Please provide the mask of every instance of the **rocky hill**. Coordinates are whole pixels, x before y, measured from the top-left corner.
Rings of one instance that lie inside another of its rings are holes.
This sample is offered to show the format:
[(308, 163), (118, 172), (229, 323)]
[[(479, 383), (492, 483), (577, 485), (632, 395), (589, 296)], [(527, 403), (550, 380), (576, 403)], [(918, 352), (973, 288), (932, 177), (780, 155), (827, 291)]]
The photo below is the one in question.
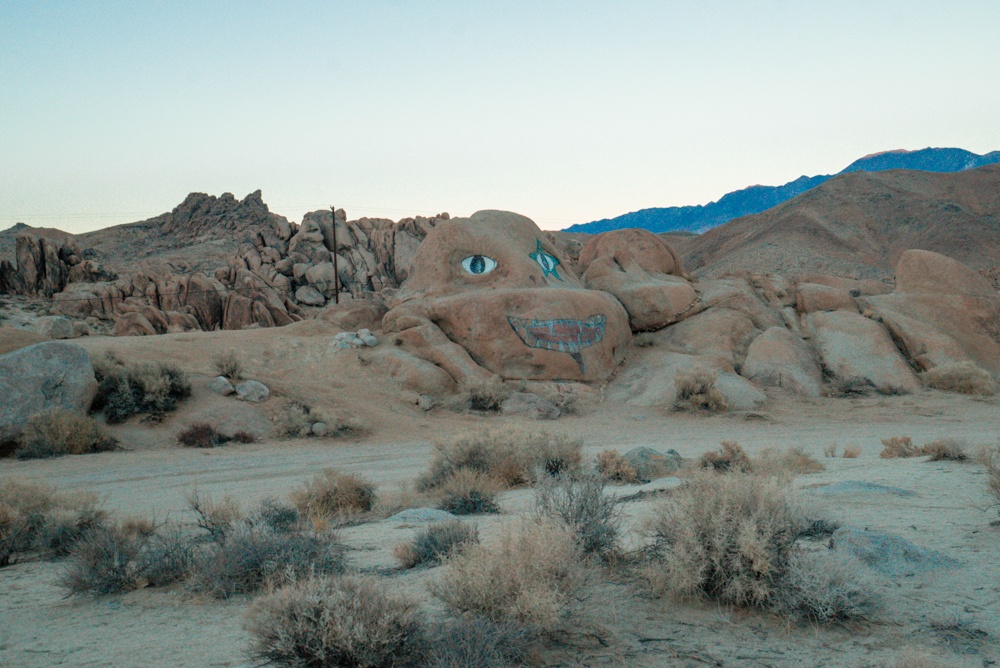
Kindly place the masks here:
[(951, 174), (901, 170), (873, 173), (856, 171), (838, 176), (809, 191), (764, 213), (737, 219), (677, 246), (687, 267), (701, 276), (716, 276), (729, 272), (820, 273), (861, 278), (885, 279), (892, 275), (892, 267), (905, 250), (917, 248), (937, 252), (954, 258), (979, 271), (1000, 265), (1000, 165), (994, 165)]
[[(704, 205), (645, 209), (616, 217), (568, 227), (566, 231), (575, 232), (599, 233), (610, 230), (634, 227), (646, 229), (659, 233), (680, 230), (703, 232), (742, 216), (760, 213), (789, 200), (831, 179), (835, 175), (804, 176), (780, 186), (767, 186), (757, 185), (727, 194), (717, 201)], [(895, 150), (866, 156), (852, 163), (838, 174), (857, 172), (877, 172), (896, 169), (906, 169), (933, 172), (957, 172), (1000, 162), (1000, 151), (979, 155), (957, 148), (927, 148), (917, 151)]]

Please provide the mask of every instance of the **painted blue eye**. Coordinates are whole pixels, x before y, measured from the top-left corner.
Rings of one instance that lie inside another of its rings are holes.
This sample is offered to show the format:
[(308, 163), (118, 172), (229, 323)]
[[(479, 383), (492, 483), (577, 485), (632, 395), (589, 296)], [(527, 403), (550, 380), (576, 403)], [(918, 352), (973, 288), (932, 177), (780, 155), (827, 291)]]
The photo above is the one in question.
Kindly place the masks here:
[(466, 272), (473, 275), (482, 275), (490, 273), (496, 266), (496, 261), (484, 255), (473, 255), (462, 260), (461, 265)]

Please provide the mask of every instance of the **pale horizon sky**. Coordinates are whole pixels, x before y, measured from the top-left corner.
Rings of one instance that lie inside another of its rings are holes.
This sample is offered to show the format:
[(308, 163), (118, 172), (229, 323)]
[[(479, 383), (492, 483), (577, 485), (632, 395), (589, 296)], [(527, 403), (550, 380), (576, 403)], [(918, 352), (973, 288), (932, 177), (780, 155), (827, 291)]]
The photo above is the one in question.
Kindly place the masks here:
[(240, 2), (33, 2), (0, 0), (0, 230), (19, 222), (77, 233), (147, 218), (172, 209), (191, 191), (243, 196), (259, 188), (271, 210), (298, 222), (305, 212), (336, 204), (354, 218), (367, 215), (394, 218), (447, 211), (454, 216), (488, 208), (516, 210), (550, 230), (650, 207), (703, 204), (751, 184), (779, 185), (803, 175), (835, 173), (865, 154), (898, 148), (957, 147), (980, 153), (1000, 149), (1000, 1), (687, 2)]

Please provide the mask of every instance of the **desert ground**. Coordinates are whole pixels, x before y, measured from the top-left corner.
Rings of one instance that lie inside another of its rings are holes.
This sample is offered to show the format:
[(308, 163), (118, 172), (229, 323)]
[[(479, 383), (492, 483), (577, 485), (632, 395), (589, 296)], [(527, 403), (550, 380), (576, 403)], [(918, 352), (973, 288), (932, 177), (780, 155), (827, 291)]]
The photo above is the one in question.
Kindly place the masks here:
[[(797, 476), (792, 484), (799, 500), (845, 526), (889, 532), (958, 561), (958, 566), (877, 580), (887, 605), (874, 620), (823, 626), (706, 601), (653, 598), (613, 567), (595, 567), (572, 627), (531, 649), (530, 664), (549, 666), (984, 666), (1000, 662), (1000, 526), (986, 490), (984, 470), (977, 463), (879, 458), (882, 438), (906, 435), (919, 445), (942, 437), (962, 440), (970, 447), (997, 443), (1000, 421), (997, 398), (968, 396), (924, 389), (904, 395), (806, 399), (769, 388), (767, 402), (751, 412), (735, 411), (715, 415), (675, 413), (661, 406), (640, 407), (599, 400), (580, 413), (549, 422), (458, 412), (442, 405), (425, 412), (416, 396), (388, 380), (364, 349), (340, 349), (330, 343), (337, 329), (320, 321), (305, 321), (281, 328), (218, 332), (191, 332), (149, 337), (85, 337), (74, 341), (95, 356), (111, 349), (125, 361), (173, 362), (190, 375), (194, 394), (158, 424), (137, 418), (108, 428), (124, 447), (121, 451), (38, 460), (0, 460), (0, 483), (15, 479), (45, 482), (61, 491), (92, 490), (115, 517), (146, 516), (161, 521), (194, 522), (185, 495), (196, 488), (201, 495), (217, 499), (230, 495), (248, 507), (267, 497), (281, 498), (328, 466), (355, 473), (377, 483), (380, 495), (404, 489), (430, 464), (434, 441), (486, 425), (518, 424), (584, 439), (585, 461), (609, 447), (623, 452), (640, 444), (660, 450), (673, 449), (692, 461), (724, 440), (736, 440), (751, 456), (768, 447), (799, 446), (826, 466), (821, 472)], [(220, 601), (191, 593), (182, 585), (101, 597), (69, 596), (57, 584), (64, 562), (30, 560), (0, 569), (0, 666), (252, 666), (242, 622), (247, 598)], [(447, 566), (401, 570), (391, 551), (414, 534), (417, 526), (384, 519), (340, 528), (351, 570), (379, 576), (418, 600), (429, 619), (444, 615), (444, 607), (427, 589)], [(267, 433), (278, 406), (289, 400), (305, 401), (366, 427), (361, 437), (290, 439), (273, 434), (257, 442), (209, 449), (182, 448), (176, 434), (194, 421)], [(213, 356), (228, 349), (241, 352), (247, 377), (267, 383), (272, 397), (256, 405), (209, 392)], [(526, 487), (500, 494), (501, 514), (470, 516), (487, 544), (503, 525), (532, 510), (534, 491)], [(624, 501), (623, 550), (635, 550), (648, 541), (642, 522), (666, 491)], [(914, 492), (910, 495), (873, 492), (823, 493), (830, 484), (848, 481), (874, 483)], [(823, 457), (829, 445), (861, 447), (858, 458)]]

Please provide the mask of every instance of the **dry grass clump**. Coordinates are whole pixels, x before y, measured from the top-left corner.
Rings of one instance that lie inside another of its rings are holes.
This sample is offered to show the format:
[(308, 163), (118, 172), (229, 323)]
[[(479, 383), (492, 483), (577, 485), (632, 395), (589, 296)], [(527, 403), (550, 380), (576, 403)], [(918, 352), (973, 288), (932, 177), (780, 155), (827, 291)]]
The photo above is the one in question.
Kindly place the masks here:
[(422, 565), (435, 565), (469, 545), (479, 543), (479, 534), (475, 526), (459, 520), (451, 520), (432, 524), (417, 533), (411, 542), (397, 545), (393, 553), (403, 568), (409, 569)]
[(721, 441), (721, 447), (719, 451), (708, 451), (703, 454), (699, 461), (700, 468), (709, 469), (720, 472), (740, 471), (745, 472), (751, 471), (753, 467), (750, 459), (741, 446), (734, 441)]
[(777, 590), (776, 608), (795, 619), (824, 623), (872, 618), (882, 606), (882, 599), (878, 592), (877, 585), (865, 567), (854, 559), (841, 557), (826, 553), (814, 554), (797, 554), (793, 556)]
[(205, 448), (212, 448), (217, 447), (221, 444), (222, 439), (214, 426), (206, 422), (198, 422), (190, 425), (178, 434), (177, 439), (180, 444), (190, 447)]
[(605, 481), (599, 476), (587, 476), (577, 479), (562, 477), (543, 482), (536, 491), (536, 513), (542, 518), (560, 522), (572, 530), (584, 554), (608, 555), (616, 551), (619, 532), (622, 520), (622, 512), (614, 498), (604, 494)]
[(202, 499), (196, 487), (185, 495), (185, 499), (196, 516), (196, 525), (208, 533), (212, 540), (221, 542), (235, 525), (246, 519), (246, 513), (237, 501), (229, 496), (225, 496), (222, 500), (217, 502), (209, 498)]
[(229, 441), (240, 444), (250, 444), (258, 442), (257, 436), (250, 432), (243, 430), (237, 430), (229, 439)]
[(527, 521), (518, 525), (507, 525), (497, 539), (488, 544), (472, 545), (450, 559), (444, 575), (430, 585), (432, 593), (446, 604), (453, 614), (477, 616), (499, 624), (517, 624), (538, 633), (554, 630), (568, 615), (569, 609), (585, 579), (585, 572), (580, 560), (580, 549), (572, 531), (559, 524)]
[(830, 458), (834, 458), (837, 456), (838, 446), (835, 444), (828, 444), (823, 448), (824, 457)]
[(860, 455), (861, 451), (861, 447), (856, 445), (845, 446), (842, 456), (844, 458), (856, 458)]
[(15, 456), (19, 459), (45, 458), (67, 455), (78, 455), (110, 451), (118, 448), (118, 443), (103, 426), (91, 417), (60, 409), (55, 409), (31, 416), (19, 436)]
[(720, 412), (728, 410), (728, 403), (725, 397), (715, 386), (718, 376), (717, 371), (700, 368), (678, 371), (674, 380), (677, 392), (673, 410), (682, 411), (697, 411)]
[(947, 391), (980, 396), (990, 396), (996, 393), (996, 387), (992, 377), (989, 372), (978, 367), (970, 361), (965, 361), (936, 367), (921, 374), (925, 385), (932, 388)]
[(107, 517), (100, 507), (97, 496), (89, 493), (59, 494), (50, 486), (18, 480), (11, 480), (0, 484), (0, 568), (24, 559), (27, 555), (49, 553), (59, 556), (68, 553), (85, 532), (102, 524)]
[(350, 473), (345, 473), (333, 468), (326, 468), (310, 480), (304, 483), (301, 488), (291, 493), (290, 499), (302, 514), (310, 518), (326, 520), (341, 519), (371, 511), (376, 501), (375, 485), (369, 481)]
[(637, 471), (618, 451), (609, 449), (599, 452), (596, 456), (596, 469), (598, 473), (605, 481), (623, 484), (634, 484), (640, 481)]
[(469, 406), (474, 410), (495, 412), (499, 411), (502, 405), (510, 396), (510, 390), (499, 376), (493, 376), (485, 380), (480, 379), (470, 380), (463, 388), (463, 394), (468, 397)]
[(920, 454), (929, 456), (929, 461), (965, 461), (969, 458), (966, 449), (966, 443), (958, 439), (946, 438), (942, 438), (928, 443), (920, 448)]
[(103, 410), (108, 423), (119, 423), (138, 413), (148, 413), (159, 415), (174, 410), (179, 401), (190, 396), (191, 386), (186, 374), (175, 366), (161, 363), (155, 364), (140, 363), (128, 365), (110, 351), (103, 356), (92, 360), (99, 385), (98, 393), (92, 406), (93, 411)]
[(532, 637), (530, 630), (517, 623), (497, 623), (479, 617), (455, 619), (439, 627), (433, 635), (433, 640), (428, 655), (427, 665), (437, 668), (504, 668), (522, 664)]
[(438, 508), (457, 515), (463, 515), (485, 513), (498, 513), (500, 508), (496, 500), (499, 485), (493, 478), (470, 469), (458, 469), (453, 472), (437, 490), (440, 495)]
[(366, 427), (358, 422), (327, 414), (308, 405), (297, 401), (290, 401), (283, 406), (276, 422), (279, 431), (286, 436), (294, 438), (303, 438), (317, 435), (313, 428), (318, 423), (326, 424), (325, 436), (339, 436), (360, 435), (366, 431)]
[(1000, 446), (987, 446), (980, 449), (977, 454), (976, 460), (985, 467), (987, 475), (986, 487), (996, 506), (1000, 509)]
[(66, 569), (59, 580), (59, 585), (74, 595), (102, 595), (123, 593), (144, 587), (164, 586), (184, 579), (188, 574), (193, 562), (192, 544), (177, 531), (165, 535), (137, 533), (124, 526), (101, 525), (87, 532), (72, 549)]
[(816, 473), (825, 470), (825, 466), (819, 461), (804, 451), (803, 446), (792, 446), (783, 451), (773, 448), (764, 448), (752, 461), (752, 471), (764, 475), (780, 475), (786, 473), (795, 475)]
[(223, 376), (232, 381), (236, 381), (241, 379), (244, 370), (241, 356), (236, 351), (230, 350), (213, 356), (213, 365), (218, 375)]
[(511, 487), (536, 481), (545, 475), (557, 475), (578, 470), (582, 457), (582, 440), (544, 431), (531, 431), (519, 428), (506, 427), (502, 428), (488, 428), (467, 432), (456, 437), (434, 444), (435, 452), (429, 470), (417, 480), (418, 489), (427, 490), (440, 486), (456, 470), (467, 469), (492, 477), (504, 487)]
[(650, 526), (655, 542), (656, 559), (646, 572), (651, 585), (656, 592), (685, 596), (700, 595), (730, 604), (760, 607), (771, 605), (776, 599), (780, 582), (788, 567), (803, 521), (798, 511), (788, 500), (784, 481), (779, 478), (758, 476), (741, 473), (722, 475), (706, 472), (693, 476), (685, 487), (677, 490), (658, 507)]
[(338, 574), (344, 570), (344, 550), (333, 534), (277, 530), (264, 522), (243, 522), (233, 526), (224, 536), (194, 560), (192, 587), (197, 591), (206, 592), (218, 598), (230, 598), (237, 595), (254, 593), (266, 587), (289, 583), (310, 575)]
[(417, 605), (406, 597), (391, 592), (388, 586), (372, 578), (338, 577), (309, 577), (253, 601), (246, 614), (245, 627), (251, 637), (251, 656), (258, 662), (283, 666), (335, 666), (365, 668), (394, 668), (422, 665), (426, 646), (426, 637)]
[(911, 438), (907, 436), (895, 436), (881, 439), (883, 447), (879, 457), (886, 459), (893, 458), (906, 458), (920, 456), (920, 451), (913, 443)]

